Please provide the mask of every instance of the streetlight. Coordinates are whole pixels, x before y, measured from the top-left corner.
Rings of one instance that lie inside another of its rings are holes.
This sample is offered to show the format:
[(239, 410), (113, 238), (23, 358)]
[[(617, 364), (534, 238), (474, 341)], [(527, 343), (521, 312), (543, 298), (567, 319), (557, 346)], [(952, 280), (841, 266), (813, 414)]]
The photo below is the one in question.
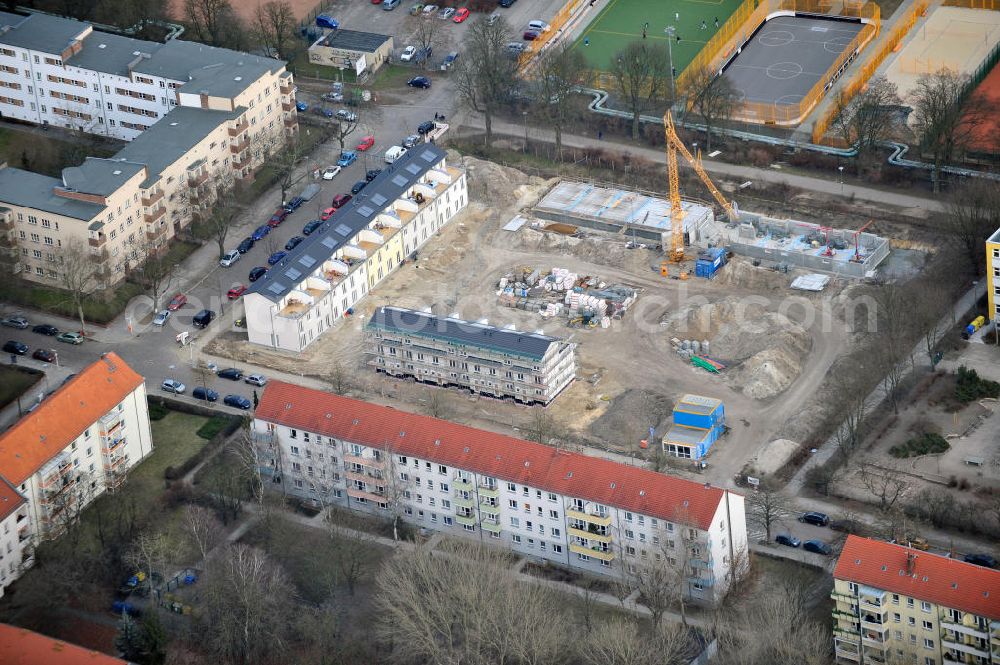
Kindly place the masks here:
[(843, 176), (844, 166), (840, 165), (842, 166), (838, 166), (841, 188), (842, 197), (844, 194), (844, 181)]
[(524, 137), (525, 135), (524, 143), (524, 147), (523, 152), (526, 153), (528, 138), (527, 125), (526, 125), (528, 113), (527, 111), (523, 111)]
[(672, 43), (676, 33), (676, 30), (674, 26), (667, 26), (664, 31), (668, 38), (668, 54), (670, 70), (671, 92), (671, 98), (672, 104), (675, 100), (676, 96), (674, 74), (674, 68), (672, 60)]

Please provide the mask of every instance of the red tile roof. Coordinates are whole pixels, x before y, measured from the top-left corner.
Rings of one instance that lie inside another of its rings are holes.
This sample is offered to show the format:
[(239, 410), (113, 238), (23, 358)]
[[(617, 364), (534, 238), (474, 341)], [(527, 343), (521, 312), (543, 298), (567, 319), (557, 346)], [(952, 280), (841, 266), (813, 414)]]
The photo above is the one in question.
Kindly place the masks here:
[(0, 437), (0, 474), (16, 486), (21, 484), (80, 435), (85, 430), (143, 383), (144, 379), (134, 371), (114, 352), (104, 355), (45, 399), (34, 412), (20, 419)]
[[(846, 541), (834, 572), (834, 578), (859, 583), (993, 619), (1000, 619), (1000, 571), (979, 566), (951, 558), (912, 549), (904, 546), (850, 535)], [(911, 574), (906, 574), (908, 554), (915, 556)]]
[(128, 665), (127, 661), (71, 644), (22, 628), (0, 623), (0, 662), (4, 665)]
[(255, 414), (258, 419), (377, 448), (389, 447), (395, 453), (411, 456), (486, 475), (671, 521), (690, 523), (704, 530), (709, 526), (723, 496), (722, 489), (595, 457), (555, 449), (548, 446), (458, 424), (278, 381), (272, 380), (266, 386)]
[(15, 487), (8, 482), (2, 477), (0, 477), (0, 521), (5, 519), (16, 511), (19, 507), (25, 503), (24, 497), (17, 491)]

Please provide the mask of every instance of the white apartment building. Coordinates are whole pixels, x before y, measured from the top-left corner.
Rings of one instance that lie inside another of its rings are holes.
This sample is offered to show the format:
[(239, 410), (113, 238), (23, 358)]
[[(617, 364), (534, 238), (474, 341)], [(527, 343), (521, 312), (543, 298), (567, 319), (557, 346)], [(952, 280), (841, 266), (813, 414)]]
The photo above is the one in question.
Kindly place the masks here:
[(456, 316), (438, 317), (429, 312), (385, 306), (376, 309), (366, 327), (366, 351), (374, 368), (391, 376), (411, 377), (425, 383), (466, 389), (478, 394), (511, 399), (521, 403), (547, 405), (574, 380), (576, 371), (575, 344), (536, 331), (531, 333), (519, 332), (512, 327), (500, 328), (489, 325), (487, 321), (465, 321)]
[(352, 310), (364, 296), (457, 215), (469, 203), (465, 171), (446, 164), (445, 152), (431, 143), (417, 145), (390, 165), (345, 206), (336, 211), (328, 222), (311, 234), (251, 287), (243, 296), (249, 342), (287, 351), (301, 351)]
[[(151, 452), (153, 446), (149, 421), (144, 380), (114, 353), (106, 353), (42, 401), (38, 408), (18, 421), (0, 436), (0, 496), (6, 482), (23, 501), (13, 514), (22, 549), (21, 558), (7, 563), (15, 563), (14, 577), (32, 563), (33, 546), (37, 540), (57, 535), (82, 507), (104, 492), (113, 492), (124, 482), (127, 472)], [(5, 512), (0, 502), (0, 515)]]
[(5, 588), (19, 576), (22, 570), (31, 566), (34, 562), (31, 543), (32, 531), (25, 500), (11, 484), (0, 478), (0, 599), (4, 594)]
[(411, 524), (506, 547), (523, 556), (602, 575), (623, 576), (643, 565), (669, 565), (684, 571), (686, 594), (693, 600), (714, 604), (746, 570), (747, 538), (743, 497), (727, 490), (544, 445), (273, 380), (263, 392), (252, 429), (260, 456), (262, 474), (291, 494), (378, 515), (398, 515)]

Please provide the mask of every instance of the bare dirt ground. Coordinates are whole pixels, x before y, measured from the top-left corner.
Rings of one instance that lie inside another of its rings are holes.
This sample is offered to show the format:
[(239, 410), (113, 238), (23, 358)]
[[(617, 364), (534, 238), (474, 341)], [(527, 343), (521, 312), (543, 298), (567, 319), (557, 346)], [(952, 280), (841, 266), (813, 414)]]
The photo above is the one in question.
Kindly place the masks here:
[[(324, 379), (365, 399), (406, 404), (457, 421), (526, 436), (538, 410), (378, 376), (363, 364), (363, 325), (375, 307), (383, 304), (419, 308), (431, 307), (438, 315), (457, 313), (465, 319), (487, 318), (491, 323), (573, 338), (578, 344), (578, 378), (546, 411), (571, 441), (631, 455), (640, 454), (639, 443), (653, 426), (661, 437), (674, 401), (685, 392), (723, 399), (732, 431), (715, 446), (702, 477), (726, 485), (763, 444), (780, 437), (802, 440), (815, 420), (805, 409), (835, 359), (849, 347), (850, 334), (836, 315), (832, 301), (845, 284), (832, 284), (827, 293), (801, 295), (786, 289), (794, 274), (778, 274), (737, 259), (715, 280), (692, 279), (682, 281), (660, 277), (658, 252), (625, 248), (626, 238), (611, 239), (593, 234), (581, 239), (525, 227), (513, 233), (500, 228), (516, 213), (530, 216), (530, 207), (553, 184), (485, 161), (463, 158), (470, 175), (470, 206), (422, 250), (419, 261), (401, 266), (364, 300), (355, 315), (324, 335), (301, 355), (277, 353), (252, 346), (227, 332), (205, 347), (206, 353)], [(565, 317), (544, 319), (536, 313), (500, 306), (496, 295), (499, 278), (526, 265), (546, 271), (556, 267), (641, 289), (640, 297), (621, 321), (613, 321), (609, 328), (568, 328)], [(679, 357), (669, 342), (676, 329), (664, 324), (679, 312), (697, 312), (722, 302), (726, 320), (710, 315), (698, 334), (717, 338), (733, 367), (720, 375), (710, 374)]]

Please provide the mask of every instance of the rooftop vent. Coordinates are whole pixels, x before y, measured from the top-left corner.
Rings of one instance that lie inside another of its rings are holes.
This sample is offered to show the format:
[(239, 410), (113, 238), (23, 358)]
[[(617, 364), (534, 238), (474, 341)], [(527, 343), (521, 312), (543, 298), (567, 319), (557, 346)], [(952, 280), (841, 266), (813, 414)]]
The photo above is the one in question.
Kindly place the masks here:
[(327, 419), (331, 419), (332, 418), (332, 414), (330, 413), (326, 413), (325, 416)]
[(463, 449), (466, 454), (470, 452), (470, 448), (467, 446)]
[(176, 126), (179, 124), (176, 122), (169, 122), (170, 126)]
[(957, 582), (952, 582), (951, 584), (951, 588), (953, 589), (957, 589), (958, 587), (958, 586)]
[(133, 51), (132, 54), (134, 56), (140, 56), (141, 54), (141, 52), (139, 51)]
[(434, 445), (436, 446), (440, 446), (441, 441), (439, 440), (441, 439), (437, 439), (434, 441)]
[(122, 171), (120, 170), (114, 170), (113, 173), (113, 175), (121, 175)]
[(234, 81), (238, 82), (242, 81), (242, 77), (238, 76), (236, 77), (234, 77)]
[(357, 419), (353, 419), (352, 423), (353, 425), (357, 425), (359, 424), (359, 420)]
[(645, 496), (646, 494), (645, 490), (643, 489), (644, 490), (640, 490), (639, 493), (640, 496)]
[(405, 437), (406, 432), (404, 431), (400, 431), (399, 433), (399, 437), (401, 438)]
[(612, 481), (610, 484), (610, 489), (615, 489), (616, 487), (616, 483)]
[(100, 49), (104, 49), (106, 48), (106, 44), (102, 43), (98, 45), (99, 50)]

